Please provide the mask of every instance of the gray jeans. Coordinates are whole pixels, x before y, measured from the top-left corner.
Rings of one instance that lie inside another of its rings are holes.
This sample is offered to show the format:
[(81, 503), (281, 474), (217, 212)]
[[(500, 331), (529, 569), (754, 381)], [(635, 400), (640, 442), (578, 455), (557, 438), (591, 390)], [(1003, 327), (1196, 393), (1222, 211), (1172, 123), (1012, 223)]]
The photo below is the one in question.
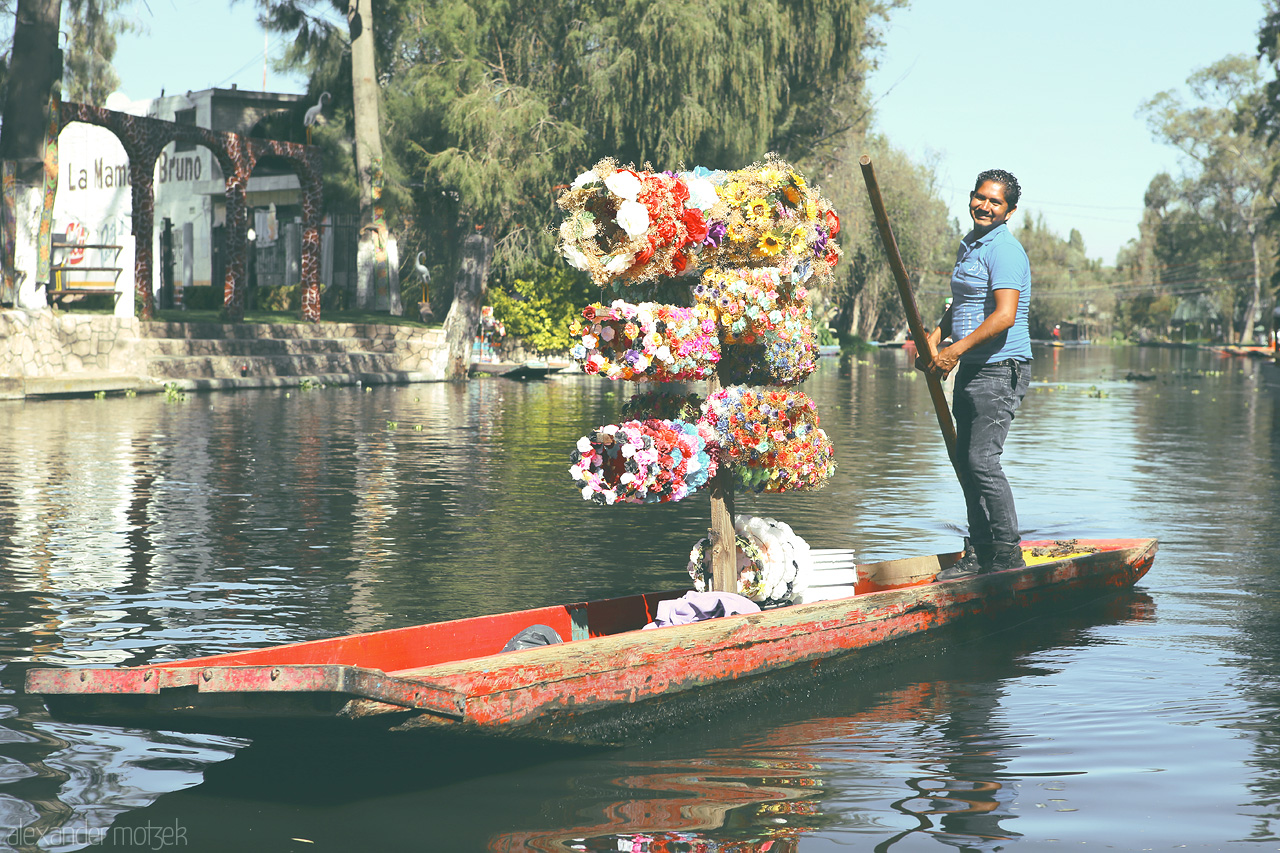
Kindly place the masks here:
[(984, 365), (961, 364), (957, 369), (953, 401), (957, 438), (957, 465), (966, 502), (970, 542), (976, 545), (1017, 544), (1021, 539), (1013, 496), (1000, 462), (1004, 444), (1016, 412), (1026, 394), (1030, 378), (1029, 364), (1011, 359)]

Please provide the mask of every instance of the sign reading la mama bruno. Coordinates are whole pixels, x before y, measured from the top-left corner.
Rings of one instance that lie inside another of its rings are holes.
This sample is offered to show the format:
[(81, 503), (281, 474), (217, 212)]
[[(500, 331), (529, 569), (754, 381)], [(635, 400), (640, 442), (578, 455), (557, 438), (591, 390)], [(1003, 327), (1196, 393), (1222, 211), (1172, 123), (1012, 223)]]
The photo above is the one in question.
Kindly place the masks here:
[[(111, 162), (105, 157), (99, 156), (86, 163), (66, 156), (66, 178), (63, 187), (69, 191), (103, 190), (131, 186), (128, 160)], [(171, 156), (162, 151), (157, 161), (156, 182), (161, 184), (182, 181), (197, 181), (202, 179), (203, 163), (201, 158), (193, 155)]]

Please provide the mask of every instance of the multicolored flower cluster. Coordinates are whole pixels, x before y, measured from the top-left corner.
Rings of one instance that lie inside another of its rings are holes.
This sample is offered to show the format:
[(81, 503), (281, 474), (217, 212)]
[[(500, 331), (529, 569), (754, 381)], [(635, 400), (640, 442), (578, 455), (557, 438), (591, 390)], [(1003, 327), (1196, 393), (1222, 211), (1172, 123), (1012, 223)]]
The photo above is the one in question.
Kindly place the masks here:
[(714, 430), (720, 463), (732, 464), (740, 484), (756, 492), (778, 492), (822, 487), (835, 470), (832, 444), (820, 426), (815, 404), (803, 393), (796, 391), (778, 391), (732, 386), (713, 393), (706, 401), (700, 424)]
[(680, 500), (704, 486), (716, 470), (717, 462), (706, 446), (710, 431), (688, 422), (650, 419), (600, 427), (590, 435), (580, 438), (571, 457), (570, 475), (581, 490), (583, 498), (600, 504), (673, 502)]
[(830, 276), (842, 253), (833, 238), (840, 229), (839, 219), (830, 203), (814, 188), (809, 186), (801, 174), (783, 160), (771, 156), (762, 164), (756, 164), (727, 174), (716, 190), (724, 206), (713, 210), (713, 220), (724, 223), (727, 237), (705, 261), (722, 267), (778, 266), (786, 276), (795, 275), (798, 280), (807, 281), (814, 275), (821, 280)]
[(696, 301), (712, 308), (720, 324), (723, 359), (720, 369), (721, 379), (727, 383), (790, 386), (803, 381), (816, 370), (818, 354), (817, 336), (813, 329), (811, 308), (806, 300), (807, 289), (786, 279), (776, 267), (754, 269), (708, 270), (694, 290)]
[(581, 342), (570, 350), (570, 355), (588, 374), (600, 374), (612, 379), (652, 380), (661, 382), (708, 378), (713, 374), (720, 359), (720, 345), (713, 312), (705, 306), (683, 307), (654, 303), (631, 304), (616, 299), (611, 305), (594, 304), (583, 310), (585, 324), (572, 330), (581, 336)]
[(645, 172), (619, 166), (616, 161), (607, 158), (579, 176), (557, 202), (568, 214), (560, 228), (560, 250), (570, 264), (589, 273), (596, 284), (639, 282), (683, 273), (711, 234), (706, 212), (718, 201), (713, 187), (705, 178), (693, 173)]
[(786, 162), (774, 157), (735, 172), (713, 171), (700, 167), (688, 172), (647, 172), (621, 166), (607, 158), (579, 176), (557, 201), (567, 215), (560, 228), (559, 250), (572, 266), (588, 272), (596, 285), (637, 283), (692, 271), (701, 266), (740, 267), (774, 266), (801, 281), (829, 276), (842, 253), (833, 238), (839, 230), (839, 220), (829, 202)]
[[(832, 446), (808, 397), (797, 392), (755, 390), (745, 385), (795, 385), (816, 370), (818, 349), (805, 285), (829, 277), (842, 254), (834, 239), (841, 225), (829, 202), (786, 162), (773, 157), (738, 171), (647, 172), (624, 167), (608, 158), (580, 175), (557, 202), (568, 213), (561, 227), (559, 250), (573, 267), (587, 271), (596, 284), (620, 286), (708, 269), (696, 287), (694, 307), (622, 301), (588, 306), (574, 332), (581, 340), (570, 353), (586, 372), (616, 379), (678, 381), (717, 378), (728, 386), (702, 402), (696, 395), (655, 392), (638, 395), (625, 405), (625, 423), (602, 427), (578, 441), (570, 472), (585, 498), (599, 503), (675, 501), (704, 485), (720, 464), (731, 464), (739, 483), (759, 493), (821, 487), (834, 471)], [(760, 546), (748, 537), (739, 586), (766, 597), (797, 593), (796, 561), (784, 558), (768, 577), (760, 567)]]

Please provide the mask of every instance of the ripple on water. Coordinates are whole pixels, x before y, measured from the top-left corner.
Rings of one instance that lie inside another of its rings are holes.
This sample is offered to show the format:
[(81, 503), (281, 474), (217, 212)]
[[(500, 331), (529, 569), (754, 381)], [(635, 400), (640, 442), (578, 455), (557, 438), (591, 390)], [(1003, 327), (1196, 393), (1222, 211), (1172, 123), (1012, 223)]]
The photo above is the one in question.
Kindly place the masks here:
[[(883, 667), (805, 689), (765, 692), (751, 708), (609, 754), (480, 767), (454, 760), (448, 784), (432, 783), (418, 766), (396, 789), (285, 805), (276, 779), (250, 780), (170, 805), (207, 849), (241, 849), (247, 829), (284, 824), (322, 849), (395, 849), (406, 836), (460, 850), (576, 843), (598, 851), (665, 835), (671, 844), (792, 842), (854, 849), (892, 842), (893, 850), (992, 844), (1106, 844), (1117, 849), (1224, 843), (1267, 835), (1279, 790), (1280, 620), (1277, 616), (1277, 409), (1236, 371), (1219, 371), (1195, 352), (1085, 349), (1036, 355), (1035, 385), (1014, 426), (1004, 458), (1028, 537), (1159, 536), (1162, 549), (1138, 596), (1115, 611), (1082, 608), (955, 636)], [(181, 406), (157, 400), (63, 401), (3, 409), (0, 443), (1, 662), (142, 663), (684, 584), (687, 551), (708, 526), (705, 496), (679, 505), (604, 509), (581, 502), (564, 473), (573, 440), (600, 424), (615, 422), (628, 389), (577, 376), (533, 385), (496, 382), (421, 387), (193, 395)], [(966, 521), (927, 395), (899, 350), (861, 356), (844, 376), (832, 358), (805, 384), (837, 449), (838, 473), (824, 492), (739, 497), (738, 511), (783, 519), (816, 547), (851, 547), (865, 560), (954, 550)], [(51, 723), (32, 697), (13, 696), (0, 709), (0, 827), (56, 822), (62, 812), (96, 826), (147, 818), (136, 810), (205, 779), (204, 769), (243, 748), (243, 742)], [(1157, 383), (1121, 382), (1128, 369), (1158, 374)], [(344, 781), (317, 772), (325, 788)], [(318, 746), (320, 765), (338, 757)]]

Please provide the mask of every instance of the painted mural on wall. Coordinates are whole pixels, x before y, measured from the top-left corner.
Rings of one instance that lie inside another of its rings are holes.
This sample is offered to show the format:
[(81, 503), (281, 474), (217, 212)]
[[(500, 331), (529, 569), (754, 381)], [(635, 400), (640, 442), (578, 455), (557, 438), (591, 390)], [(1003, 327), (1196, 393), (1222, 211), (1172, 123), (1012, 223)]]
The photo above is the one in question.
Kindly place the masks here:
[(63, 128), (58, 138), (58, 188), (53, 205), (51, 290), (89, 288), (131, 293), (134, 285), (132, 263), (133, 255), (132, 206), (127, 155), (117, 137), (107, 129), (80, 122)]

